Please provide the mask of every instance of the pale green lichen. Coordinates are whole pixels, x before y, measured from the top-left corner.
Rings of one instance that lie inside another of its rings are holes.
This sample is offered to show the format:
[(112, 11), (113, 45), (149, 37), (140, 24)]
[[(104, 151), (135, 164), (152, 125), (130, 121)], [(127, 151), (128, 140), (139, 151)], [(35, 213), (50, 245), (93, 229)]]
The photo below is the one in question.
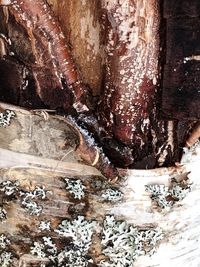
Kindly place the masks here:
[(46, 249), (45, 251), (49, 254), (51, 255), (55, 255), (57, 253), (57, 249), (56, 245), (53, 241), (51, 237), (46, 237), (46, 236), (42, 238), (43, 240), (43, 244), (45, 245)]
[[(66, 220), (62, 221), (62, 222), (55, 231), (57, 233), (61, 236), (66, 238), (70, 238), (71, 240), (69, 245), (64, 250), (59, 253), (57, 258), (58, 260), (58, 266), (74, 267), (83, 266), (88, 266), (88, 261), (87, 254), (92, 242), (92, 236), (94, 232), (96, 226), (96, 222), (92, 220), (87, 220), (82, 216), (78, 216), (77, 218), (71, 221), (72, 220)], [(62, 263), (66, 263), (63, 266)]]
[(186, 164), (191, 162), (195, 160), (196, 157), (199, 158), (199, 153), (196, 152), (200, 149), (200, 140), (198, 140), (195, 144), (188, 148), (184, 147), (183, 150), (183, 154), (181, 160), (181, 164)]
[(19, 182), (17, 181), (13, 182), (13, 181), (6, 180), (8, 181), (3, 181), (0, 185), (0, 192), (3, 192), (5, 196), (11, 196), (17, 193), (19, 189), (18, 186), (19, 188)]
[(73, 248), (71, 249), (66, 249), (62, 251), (58, 254), (58, 261), (57, 263), (59, 267), (61, 266), (70, 267), (87, 267), (88, 265), (88, 261), (85, 256), (83, 256), (81, 251), (79, 249)]
[(43, 208), (34, 200), (45, 200), (46, 198), (47, 192), (50, 192), (46, 190), (45, 191), (45, 186), (39, 187), (37, 186), (34, 190), (29, 192), (27, 191), (20, 191), (20, 195), (22, 198), (22, 205), (25, 209), (30, 215), (40, 216), (42, 212)]
[(33, 216), (40, 216), (41, 214), (43, 209), (42, 206), (39, 205), (34, 201), (27, 199), (23, 199), (22, 204), (22, 205), (29, 214)]
[(7, 218), (7, 212), (1, 205), (0, 207), (0, 222), (5, 221)]
[(172, 179), (170, 188), (164, 185), (160, 185), (156, 184), (146, 185), (146, 191), (150, 193), (152, 201), (159, 207), (166, 210), (170, 210), (174, 205), (175, 203), (184, 199), (191, 190), (191, 185), (188, 180), (183, 180), (179, 182), (174, 179)]
[(10, 240), (3, 234), (1, 234), (0, 237), (0, 249), (5, 249), (9, 244), (10, 246)]
[[(53, 239), (49, 236), (44, 236), (39, 240), (34, 243), (30, 250), (31, 254), (39, 258), (44, 260), (48, 259), (51, 267), (84, 267), (88, 266), (89, 262), (93, 263), (93, 260), (87, 255), (92, 242), (92, 237), (97, 222), (90, 220), (86, 220), (83, 216), (79, 216), (73, 220), (66, 220), (62, 221), (60, 225), (55, 229), (53, 234), (56, 240), (65, 240), (66, 244), (64, 249), (60, 249), (56, 244)], [(58, 235), (55, 237), (55, 233)]]
[(20, 196), (22, 196), (25, 200), (25, 198), (32, 199), (42, 199), (42, 200), (46, 199), (47, 192), (49, 192), (51, 191), (47, 191), (45, 188), (45, 186), (40, 186), (42, 187), (36, 186), (36, 188), (32, 191), (28, 192), (28, 191), (23, 192), (23, 191), (20, 192)]
[(16, 116), (15, 112), (11, 110), (5, 110), (4, 112), (0, 112), (0, 127), (3, 127), (4, 128), (10, 125), (11, 121), (12, 118)]
[(122, 200), (123, 196), (123, 193), (119, 190), (116, 188), (108, 188), (104, 190), (103, 190), (101, 194), (101, 196), (104, 200), (109, 201), (115, 202), (118, 201)]
[(51, 222), (49, 221), (41, 221), (39, 227), (39, 231), (50, 231), (51, 229)]
[(116, 267), (114, 266), (122, 267), (133, 266), (134, 261), (140, 256), (148, 254), (150, 255), (155, 252), (156, 248), (158, 242), (163, 239), (163, 234), (160, 228), (152, 228), (142, 229), (138, 227), (132, 225), (128, 225), (126, 221), (116, 221), (114, 216), (106, 216), (103, 226), (102, 240), (103, 254), (108, 258), (100, 262), (99, 267)]
[(10, 267), (13, 265), (11, 265), (13, 261), (12, 257), (13, 259), (13, 256), (11, 252), (4, 251), (6, 252), (2, 252), (0, 255), (0, 266), (3, 267)]
[(11, 243), (9, 239), (3, 234), (1, 234), (0, 239), (0, 266), (3, 267), (11, 267), (13, 262), (13, 257), (12, 253), (8, 251), (9, 247)]
[(96, 221), (91, 221), (85, 220), (84, 216), (78, 216), (77, 218), (71, 221), (72, 220), (66, 220), (62, 221), (62, 222), (55, 231), (55, 232), (64, 237), (72, 238), (72, 242), (75, 247), (79, 248), (82, 252), (84, 255), (88, 251), (91, 244), (91, 241), (94, 230), (96, 225)]
[(77, 180), (66, 178), (65, 177), (66, 188), (69, 192), (75, 199), (79, 199), (79, 200), (83, 198), (85, 195), (84, 189), (86, 188), (82, 182), (81, 180), (77, 179)]
[(30, 252), (31, 254), (36, 256), (41, 259), (46, 257), (45, 249), (45, 245), (39, 242), (34, 242), (33, 246), (31, 247)]

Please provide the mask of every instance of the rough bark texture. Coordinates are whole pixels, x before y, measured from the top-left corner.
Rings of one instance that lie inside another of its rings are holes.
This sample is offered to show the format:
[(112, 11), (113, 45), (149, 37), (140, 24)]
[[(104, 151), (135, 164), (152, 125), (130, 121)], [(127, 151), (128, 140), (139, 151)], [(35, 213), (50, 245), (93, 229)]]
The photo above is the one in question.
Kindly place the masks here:
[[(159, 29), (160, 29), (161, 11), (159, 1), (155, 0), (149, 1), (127, 1), (101, 1), (103, 26), (102, 32), (104, 33), (106, 55), (104, 83), (104, 87), (99, 106), (99, 111), (98, 118), (101, 125), (106, 129), (105, 139), (111, 147), (109, 139), (114, 139), (129, 147), (129, 158), (125, 156), (121, 163), (130, 167), (145, 168), (143, 167), (152, 168), (159, 165), (171, 164), (174, 160), (176, 148), (174, 144), (176, 139), (176, 123), (160, 121), (158, 114), (159, 99), (160, 91), (158, 90), (160, 86), (160, 67), (159, 63), (160, 47), (161, 47)], [(113, 154), (112, 149), (109, 155), (117, 165), (119, 165), (117, 149)], [(168, 149), (168, 156), (162, 153)]]
[[(78, 259), (82, 261), (82, 265), (89, 260), (88, 266), (114, 266), (109, 263), (117, 260), (123, 266), (123, 261), (128, 260), (129, 250), (133, 251), (135, 247), (130, 247), (128, 236), (132, 243), (135, 235), (125, 236), (132, 226), (139, 227), (140, 231), (146, 231), (151, 232), (159, 226), (163, 234), (163, 238), (154, 244), (155, 253), (150, 257), (146, 255), (137, 257), (129, 266), (144, 267), (163, 266), (199, 266), (199, 210), (198, 206), (199, 198), (199, 178), (198, 169), (200, 157), (198, 147), (193, 155), (186, 158), (182, 166), (171, 168), (164, 168), (152, 170), (119, 170), (124, 176), (124, 180), (114, 185), (109, 185), (96, 169), (82, 164), (74, 151), (79, 138), (76, 131), (62, 117), (49, 115), (48, 120), (44, 120), (41, 113), (29, 112), (13, 106), (1, 104), (1, 108), (14, 111), (16, 115), (5, 128), (0, 128), (1, 143), (0, 156), (1, 167), (0, 190), (1, 205), (7, 214), (0, 226), (1, 245), (0, 250), (0, 258), (1, 264), (5, 259), (3, 252), (11, 253), (11, 267), (30, 266), (38, 266), (42, 263), (46, 266), (63, 266), (52, 262), (48, 265), (52, 253), (61, 260), (63, 251), (74, 260), (66, 259), (65, 265), (76, 266), (74, 262)], [(145, 186), (153, 184), (170, 186), (171, 180), (183, 181), (188, 178), (192, 184), (191, 191), (184, 199), (174, 204), (171, 208), (166, 210), (158, 207), (151, 201), (150, 196), (145, 190)], [(80, 242), (88, 244), (84, 238), (88, 231), (83, 222), (88, 223), (92, 220), (99, 224), (93, 231), (93, 237), (86, 254), (75, 254), (82, 253)], [(116, 238), (117, 232), (113, 231), (109, 238), (105, 236), (105, 218), (112, 215), (121, 228), (117, 228), (121, 235)], [(27, 203), (31, 204), (33, 201), (42, 209), (38, 216), (29, 214), (35, 210), (28, 209)], [(81, 183), (84, 187), (83, 192), (69, 189), (69, 181)], [(121, 194), (111, 200), (104, 198), (105, 193), (109, 188)], [(70, 223), (64, 235), (59, 226), (64, 219), (74, 222), (74, 226)], [(105, 256), (108, 251), (115, 248), (115, 241), (120, 249), (111, 256)], [(76, 243), (76, 234), (71, 235), (68, 231), (70, 229), (77, 232), (79, 243)], [(79, 222), (75, 224), (79, 215), (84, 216)], [(46, 228), (40, 223), (51, 223)], [(68, 147), (65, 144), (66, 139), (70, 141)], [(54, 250), (56, 245), (57, 252), (51, 250), (53, 245)], [(144, 248), (149, 246), (146, 240)], [(76, 194), (83, 197), (77, 199)], [(103, 264), (104, 259), (108, 265)], [(40, 246), (36, 250), (36, 244)], [(119, 246), (124, 243), (124, 247)]]
[[(78, 104), (81, 96), (88, 95), (90, 90), (84, 86), (79, 76), (78, 65), (72, 60), (69, 48), (65, 42), (73, 44), (72, 51), (77, 59), (81, 62), (81, 72), (87, 72), (91, 78), (90, 82), (84, 73), (83, 81), (94, 87), (92, 91), (94, 95), (100, 93), (100, 103), (98, 107), (98, 111), (94, 111), (96, 103), (96, 98), (92, 98), (87, 103), (90, 110), (89, 114), (81, 114), (76, 121), (90, 132), (116, 166), (135, 168), (153, 168), (157, 166), (168, 166), (179, 160), (179, 145), (183, 143), (188, 125), (183, 123), (179, 125), (173, 121), (161, 121), (158, 116), (159, 84), (159, 65), (158, 60), (160, 47), (159, 32), (161, 12), (158, 1), (115, 1), (111, 3), (104, 1), (93, 3), (89, 1), (63, 2), (49, 1), (60, 20), (65, 33), (64, 37), (57, 21), (49, 7), (41, 0), (36, 2), (33, 9), (30, 0), (23, 1), (13, 1), (14, 5), (10, 7), (10, 17), (7, 8), (2, 11), (3, 19), (0, 26), (5, 36), (1, 36), (1, 67), (2, 72), (0, 88), (2, 100), (30, 108), (41, 108), (50, 107), (66, 113), (74, 115), (74, 110), (70, 107), (75, 107), (76, 111), (82, 111), (87, 107)], [(93, 79), (94, 73), (89, 70), (87, 61), (82, 66), (84, 53), (86, 59), (90, 58), (90, 66), (99, 76), (99, 80)], [(105, 55), (105, 72), (101, 73), (102, 67), (100, 57), (100, 52), (104, 48), (103, 58)], [(39, 20), (35, 19), (38, 12), (42, 15)], [(99, 86), (101, 80), (105, 80), (100, 91)], [(89, 19), (80, 19), (87, 13)], [(89, 58), (87, 53), (90, 48), (92, 48)], [(55, 39), (54, 35), (59, 38), (53, 42), (48, 42)], [(76, 32), (80, 32), (80, 36), (76, 38)], [(20, 54), (23, 46), (24, 55)], [(66, 57), (70, 64), (65, 64)], [(84, 52), (80, 56), (82, 46)], [(13, 81), (10, 77), (13, 72)], [(6, 94), (4, 88), (8, 88)], [(78, 16), (74, 16), (77, 11)], [(100, 24), (102, 28), (100, 33)]]
[(105, 119), (105, 125), (116, 138), (129, 146), (134, 146), (136, 141), (139, 146), (143, 146), (146, 134), (149, 135), (149, 122), (150, 112), (153, 117), (154, 102), (158, 84), (158, 65), (159, 43), (159, 23), (160, 17), (158, 1), (126, 1), (113, 1), (110, 3), (107, 1), (102, 1), (102, 8), (104, 12), (103, 16), (104, 20), (104, 30), (106, 37), (106, 49), (107, 55), (105, 79), (105, 91), (103, 95), (101, 105), (103, 109), (101, 117)]

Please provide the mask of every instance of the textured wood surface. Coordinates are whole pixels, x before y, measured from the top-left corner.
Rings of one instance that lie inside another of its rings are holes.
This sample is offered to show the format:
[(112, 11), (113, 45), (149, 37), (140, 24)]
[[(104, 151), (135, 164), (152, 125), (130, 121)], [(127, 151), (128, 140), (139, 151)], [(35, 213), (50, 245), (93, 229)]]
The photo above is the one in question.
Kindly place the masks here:
[[(55, 230), (63, 219), (73, 220), (77, 215), (82, 215), (88, 220), (96, 220), (100, 225), (95, 229), (94, 235), (89, 255), (93, 261), (93, 266), (99, 266), (99, 262), (105, 257), (101, 249), (102, 225), (105, 215), (113, 215), (116, 220), (123, 220), (128, 224), (147, 229), (157, 227), (161, 228), (164, 234), (163, 239), (156, 245), (156, 253), (149, 257), (149, 255), (138, 257), (133, 266), (139, 267), (168, 266), (198, 266), (200, 254), (199, 245), (199, 224), (200, 218), (199, 207), (199, 191), (200, 187), (198, 167), (200, 162), (200, 150), (198, 146), (194, 152), (189, 154), (183, 158), (183, 165), (177, 167), (148, 170), (119, 170), (125, 176), (119, 183), (112, 185), (106, 184), (105, 179), (93, 168), (82, 164), (74, 151), (74, 144), (77, 137), (71, 129), (51, 115), (45, 121), (41, 113), (30, 112), (11, 106), (1, 104), (1, 108), (14, 110), (16, 114), (7, 128), (0, 128), (1, 147), (0, 152), (1, 169), (0, 174), (0, 183), (7, 181), (19, 181), (20, 192), (33, 192), (38, 186), (46, 191), (46, 199), (36, 199), (37, 204), (42, 207), (42, 213), (38, 216), (31, 216), (22, 204), (23, 198), (18, 192), (14, 198), (5, 197), (1, 190), (1, 202), (7, 213), (7, 220), (0, 223), (0, 233), (5, 235), (12, 241), (7, 251), (11, 252), (13, 261), (11, 266), (39, 266), (42, 262), (46, 267), (49, 259), (45, 257), (39, 258), (29, 253), (35, 242), (42, 242), (43, 237), (51, 237), (60, 252), (66, 245), (66, 239), (56, 234)], [(183, 200), (178, 202), (168, 210), (160, 209), (153, 204), (149, 195), (145, 190), (145, 185), (156, 184), (169, 186), (173, 177), (180, 181), (187, 177), (192, 184), (191, 191)], [(85, 185), (85, 196), (82, 200), (75, 199), (67, 189), (64, 181), (65, 177), (74, 181), (79, 180)], [(106, 188), (115, 188), (123, 194), (122, 200), (114, 202), (102, 199), (102, 192)], [(40, 231), (39, 226), (42, 221), (49, 221), (52, 228), (48, 231)], [(69, 139), (70, 147), (63, 146), (63, 142)]]
[(55, 0), (48, 0), (48, 2), (52, 7), (55, 13), (58, 17), (61, 23), (63, 31), (67, 37), (69, 42), (72, 46), (73, 54), (82, 74), (83, 79), (85, 83), (89, 85), (93, 91), (93, 95), (99, 94), (101, 85), (102, 77), (102, 65), (104, 56), (103, 53), (103, 48), (101, 45), (100, 23), (99, 20), (100, 19), (99, 12), (99, 1), (85, 0), (79, 0), (75, 1), (71, 0), (67, 1), (63, 0), (59, 1)]

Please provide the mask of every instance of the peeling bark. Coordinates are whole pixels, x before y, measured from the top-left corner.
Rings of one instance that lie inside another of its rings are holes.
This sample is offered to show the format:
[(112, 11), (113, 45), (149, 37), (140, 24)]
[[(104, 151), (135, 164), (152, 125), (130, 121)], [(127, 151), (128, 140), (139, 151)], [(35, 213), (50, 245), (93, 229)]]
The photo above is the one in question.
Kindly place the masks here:
[[(123, 164), (133, 168), (153, 168), (156, 166), (169, 165), (174, 161), (176, 148), (174, 144), (176, 139), (176, 123), (160, 121), (158, 114), (158, 109), (160, 78), (160, 68), (159, 64), (160, 46), (160, 38), (159, 33), (161, 14), (159, 3), (157, 0), (149, 1), (128, 1), (102, 1), (102, 13), (103, 26), (102, 30), (105, 37), (105, 48), (107, 56), (105, 64), (106, 68), (105, 75), (104, 89), (101, 95), (98, 114), (99, 123), (106, 129), (107, 134), (106, 138), (109, 140), (113, 138), (118, 141), (129, 147), (129, 155), (132, 149), (132, 156), (129, 157), (129, 162), (124, 160)], [(113, 159), (115, 163), (118, 159)], [(112, 151), (109, 156), (112, 157)], [(164, 154), (167, 149), (168, 153)]]
[[(63, 107), (67, 110), (72, 105), (76, 106), (78, 110), (83, 108), (79, 103), (86, 92), (75, 64), (70, 51), (66, 43), (66, 39), (63, 34), (58, 22), (48, 5), (43, 0), (35, 1), (33, 6), (32, 1), (26, 0), (22, 1), (13, 1), (12, 5), (9, 8), (10, 13), (14, 16), (16, 21), (21, 25), (30, 39), (31, 51), (33, 54), (32, 62), (24, 62), (31, 66), (36, 83), (37, 92), (44, 103), (52, 108), (59, 107)], [(16, 47), (18, 44), (14, 43)], [(15, 43), (17, 40), (13, 40)]]

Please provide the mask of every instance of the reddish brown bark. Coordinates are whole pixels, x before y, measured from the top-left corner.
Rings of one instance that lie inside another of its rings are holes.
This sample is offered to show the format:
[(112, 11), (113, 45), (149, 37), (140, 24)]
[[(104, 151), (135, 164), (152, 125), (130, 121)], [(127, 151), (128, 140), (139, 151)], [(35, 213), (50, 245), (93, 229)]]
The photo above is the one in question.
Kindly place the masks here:
[[(106, 55), (105, 65), (106, 69), (104, 82), (97, 113), (98, 122), (93, 111), (74, 117), (83, 140), (78, 150), (82, 158), (90, 164), (95, 166), (110, 179), (118, 176), (116, 169), (112, 167), (104, 152), (117, 167), (146, 168), (152, 168), (172, 163), (173, 154), (175, 149), (174, 142), (175, 138), (173, 122), (158, 121), (157, 107), (159, 80), (159, 40), (160, 12), (157, 0), (126, 1), (114, 1), (110, 2), (101, 0), (103, 14), (102, 29)], [(84, 111), (86, 107), (81, 100), (87, 93), (85, 89), (57, 20), (44, 0), (38, 0), (31, 5), (31, 0), (16, 1), (9, 7), (12, 15), (9, 31), (12, 41), (12, 46), (16, 52), (16, 57), (21, 59), (34, 75), (37, 91), (44, 104), (53, 108), (63, 107), (67, 115), (71, 113), (70, 107), (74, 106), (77, 111)], [(22, 34), (19, 39), (15, 36), (16, 32)], [(19, 57), (24, 43), (24, 54)], [(96, 141), (91, 143), (91, 135)], [(28, 46), (26, 40), (30, 40)]]
[(156, 120), (156, 104), (157, 92), (159, 81), (159, 68), (158, 64), (159, 52), (159, 36), (160, 14), (158, 1), (154, 0), (148, 1), (135, 1), (127, 0), (125, 1), (102, 1), (103, 19), (103, 31), (105, 34), (105, 47), (107, 54), (104, 90), (99, 107), (99, 120), (108, 132), (108, 138), (114, 138), (126, 145), (134, 149), (133, 153), (135, 160), (142, 159), (152, 152), (152, 141), (159, 125), (153, 126)]
[(18, 23), (23, 27), (31, 42), (32, 51), (34, 58), (32, 62), (26, 62), (27, 65), (31, 64), (35, 79), (38, 93), (44, 103), (52, 107), (60, 106), (66, 109), (70, 107), (73, 103), (76, 108), (81, 110), (83, 106), (79, 104), (82, 98), (85, 93), (85, 89), (80, 77), (79, 73), (73, 60), (69, 48), (66, 43), (66, 39), (62, 32), (58, 22), (50, 8), (44, 0), (37, 0), (33, 2), (30, 0), (15, 0), (9, 8), (10, 12)]

